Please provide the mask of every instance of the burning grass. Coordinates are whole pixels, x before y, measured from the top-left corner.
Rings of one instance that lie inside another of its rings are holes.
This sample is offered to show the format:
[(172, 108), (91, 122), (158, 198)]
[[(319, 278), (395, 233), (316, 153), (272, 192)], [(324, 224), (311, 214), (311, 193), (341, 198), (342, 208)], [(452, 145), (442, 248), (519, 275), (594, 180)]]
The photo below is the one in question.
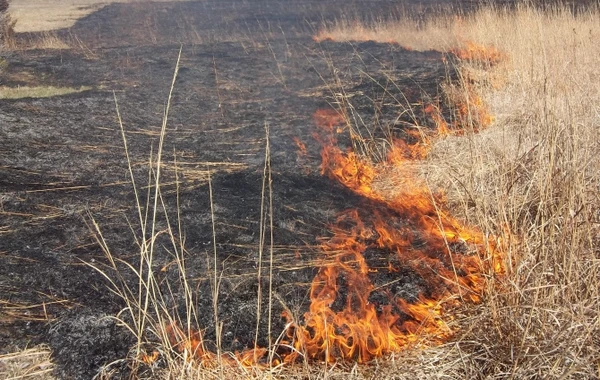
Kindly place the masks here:
[[(408, 33), (408, 23), (368, 26), (348, 21), (321, 32), (315, 39), (354, 40), (370, 39), (401, 44), (413, 49), (437, 49), (448, 53), (457, 66), (460, 80), (445, 84), (444, 99), (452, 109), (451, 117), (443, 117), (440, 106), (429, 105), (423, 108), (437, 127), (437, 132), (426, 132), (418, 125), (405, 132), (407, 139), (389, 139), (385, 155), (368, 147), (353, 125), (352, 109), (326, 110), (315, 113), (316, 139), (321, 145), (322, 173), (381, 208), (347, 211), (338, 216), (330, 237), (322, 238), (323, 262), (310, 288), (310, 310), (301, 316), (285, 309), (285, 331), (268, 331), (268, 344), (233, 353), (223, 352), (220, 343), (221, 320), (215, 311), (216, 340), (210, 349), (196, 323), (192, 284), (187, 282), (184, 240), (178, 223), (168, 223), (165, 230), (155, 231), (157, 213), (169, 218), (161, 193), (162, 144), (151, 162), (153, 193), (144, 207), (135, 191), (142, 234), (139, 238), (140, 267), (128, 266), (140, 280), (132, 289), (106, 276), (127, 304), (128, 326), (139, 341), (132, 351), (133, 368), (155, 368), (153, 374), (168, 378), (222, 378), (236, 375), (252, 378), (270, 376), (331, 378), (364, 377), (439, 377), (440, 371), (455, 378), (574, 378), (599, 376), (600, 352), (598, 317), (600, 311), (598, 239), (599, 146), (595, 135), (599, 122), (598, 59), (596, 9), (576, 15), (562, 8), (542, 11), (524, 6), (511, 10), (485, 9), (461, 18), (439, 18)], [(161, 289), (151, 267), (158, 234), (169, 236), (184, 292), (187, 320), (171, 314), (157, 290)], [(267, 129), (260, 230), (258, 278), (272, 270), (272, 214), (270, 153)], [(220, 278), (215, 243), (214, 252), (207, 256), (214, 310), (218, 310)], [(397, 284), (394, 273), (417, 277), (426, 283), (411, 296)], [(99, 242), (117, 273), (117, 267), (98, 225), (91, 221)], [(338, 145), (337, 136), (348, 133), (354, 149), (343, 149)], [(347, 367), (348, 362), (367, 363), (385, 357), (378, 367)], [(267, 305), (257, 304), (258, 314), (272, 312), (271, 295)], [(165, 139), (168, 105), (159, 141)], [(307, 154), (303, 141), (295, 140), (302, 154)], [(374, 251), (387, 253), (385, 264)], [(258, 280), (258, 292), (270, 293)], [(390, 30), (406, 31), (394, 37)]]
[[(477, 377), (515, 376), (521, 378), (550, 377), (554, 378), (597, 377), (600, 354), (598, 315), (600, 308), (599, 277), (599, 211), (600, 154), (596, 132), (599, 125), (598, 48), (596, 42), (600, 34), (597, 21), (600, 11), (595, 7), (576, 13), (564, 7), (545, 9), (520, 6), (512, 9), (483, 8), (469, 16), (452, 19), (439, 18), (408, 33), (403, 33), (411, 25), (407, 20), (367, 26), (353, 22), (342, 21), (320, 32), (315, 39), (368, 40), (398, 43), (411, 49), (436, 49), (456, 57), (460, 81), (446, 84), (444, 97), (455, 110), (448, 121), (432, 106), (428, 109), (439, 129), (449, 131), (444, 138), (434, 139), (425, 165), (419, 169), (431, 189), (444, 189), (452, 211), (483, 231), (484, 236), (496, 236), (506, 243), (506, 278), (490, 287), (483, 304), (475, 308), (476, 315), (456, 321), (467, 330), (455, 338), (462, 356), (478, 358), (461, 368), (462, 375), (477, 373)], [(386, 181), (393, 184), (399, 171)], [(456, 134), (456, 126), (461, 126), (465, 129)]]

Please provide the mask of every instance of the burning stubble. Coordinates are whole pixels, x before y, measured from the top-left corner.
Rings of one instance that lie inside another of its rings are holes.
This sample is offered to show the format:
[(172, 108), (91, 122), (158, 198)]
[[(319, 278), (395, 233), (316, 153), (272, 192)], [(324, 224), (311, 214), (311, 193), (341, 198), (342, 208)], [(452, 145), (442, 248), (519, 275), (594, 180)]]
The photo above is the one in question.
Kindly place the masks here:
[[(298, 360), (299, 353), (313, 360), (332, 362), (342, 358), (364, 363), (381, 356), (398, 351), (412, 344), (443, 342), (452, 332), (445, 322), (444, 312), (458, 302), (480, 302), (486, 275), (501, 275), (504, 271), (499, 251), (481, 232), (463, 225), (446, 211), (441, 196), (434, 194), (411, 168), (413, 163), (427, 156), (428, 143), (419, 138), (412, 145), (403, 140), (396, 140), (390, 149), (387, 162), (378, 165), (350, 150), (344, 151), (338, 146), (336, 135), (344, 132), (342, 112), (326, 109), (316, 111), (314, 119), (319, 131), (315, 136), (321, 144), (321, 173), (372, 202), (367, 210), (351, 209), (341, 214), (332, 228), (333, 236), (322, 241), (323, 264), (312, 284), (310, 294), (311, 304), (302, 325), (295, 325), (288, 336), (296, 350), (283, 360), (290, 361)], [(407, 180), (405, 188), (390, 197), (384, 194), (374, 186), (375, 178), (391, 166), (397, 168)], [(400, 282), (408, 283), (410, 277), (418, 279), (419, 287), (410, 300), (402, 296)]]
[[(492, 237), (486, 237), (476, 229), (463, 225), (445, 209), (443, 195), (433, 193), (414, 167), (427, 156), (432, 139), (447, 132), (438, 129), (426, 137), (409, 132), (410, 142), (400, 139), (393, 140), (386, 162), (377, 164), (350, 149), (342, 151), (337, 136), (346, 133), (344, 113), (333, 109), (318, 109), (312, 118), (316, 127), (313, 137), (321, 146), (321, 173), (364, 198), (364, 208), (347, 210), (338, 215), (335, 224), (331, 226), (332, 236), (321, 238), (319, 270), (310, 286), (310, 308), (300, 319), (285, 308), (282, 316), (287, 319), (287, 327), (271, 350), (258, 346), (236, 354), (235, 359), (227, 355), (215, 355), (204, 349), (201, 333), (195, 331), (185, 335), (178, 326), (170, 326), (169, 335), (174, 347), (195, 357), (206, 366), (218, 359), (230, 364), (241, 363), (245, 366), (277, 365), (305, 360), (330, 363), (342, 359), (365, 363), (377, 358), (409, 347), (444, 343), (454, 332), (446, 322), (452, 318), (450, 310), (459, 304), (481, 302), (487, 277), (501, 276), (505, 271), (500, 249)], [(393, 194), (387, 194), (375, 185), (377, 177), (388, 174), (391, 169), (404, 178), (404, 187)], [(301, 155), (305, 154), (305, 144), (295, 139)]]

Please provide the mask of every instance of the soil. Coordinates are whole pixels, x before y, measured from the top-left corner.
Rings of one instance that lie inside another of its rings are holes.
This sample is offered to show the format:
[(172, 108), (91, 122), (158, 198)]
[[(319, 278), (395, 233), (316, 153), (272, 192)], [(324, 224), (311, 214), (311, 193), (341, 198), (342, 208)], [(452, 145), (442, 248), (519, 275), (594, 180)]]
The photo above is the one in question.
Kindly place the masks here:
[[(323, 258), (317, 244), (330, 235), (336, 216), (348, 209), (362, 209), (365, 217), (384, 206), (362, 198), (320, 174), (320, 147), (313, 135), (316, 130), (313, 115), (320, 108), (331, 108), (337, 93), (344, 92), (366, 125), (379, 125), (399, 134), (406, 123), (432, 124), (420, 106), (426, 101), (436, 101), (440, 83), (452, 73), (439, 52), (415, 52), (391, 44), (314, 42), (311, 36), (318, 26), (343, 14), (386, 15), (398, 5), (393, 1), (338, 2), (334, 1), (235, 0), (204, 2), (111, 4), (81, 20), (71, 28), (57, 32), (73, 49), (15, 51), (4, 54), (6, 69), (0, 73), (0, 81), (4, 86), (44, 85), (93, 88), (81, 93), (42, 99), (0, 100), (0, 351), (42, 342), (51, 345), (59, 379), (91, 379), (104, 364), (127, 357), (135, 338), (111, 318), (126, 306), (122, 299), (109, 290), (112, 284), (95, 267), (114, 280), (134, 287), (138, 279), (121, 263), (118, 276), (97, 241), (96, 222), (114, 258), (138, 267), (140, 224), (115, 104), (117, 99), (143, 211), (147, 200), (150, 155), (156, 156), (162, 122), (179, 50), (182, 56), (169, 111), (161, 174), (163, 199), (171, 227), (177, 229), (179, 218), (186, 251), (186, 276), (193, 285), (199, 327), (205, 331), (207, 342), (215, 342), (210, 274), (213, 251), (213, 215), (220, 284), (218, 315), (223, 322), (223, 348), (234, 351), (253, 346), (256, 315), (257, 275), (267, 125), (271, 159), (274, 251), (274, 331), (280, 331), (286, 322), (279, 317), (285, 306), (301, 316), (308, 308), (310, 284)], [(154, 270), (169, 309), (185, 319), (185, 301), (172, 245), (164, 232), (157, 241)], [(410, 301), (426, 290), (415, 273), (393, 273), (407, 278), (393, 290)], [(404, 7), (417, 16), (434, 10), (439, 4), (422, 2)], [(395, 100), (404, 97), (415, 114), (409, 119)], [(165, 217), (158, 215), (157, 232), (168, 227)], [(212, 211), (206, 169), (211, 171)], [(296, 141), (306, 144), (307, 154), (300, 153)], [(23, 34), (22, 39), (35, 38), (34, 34)]]

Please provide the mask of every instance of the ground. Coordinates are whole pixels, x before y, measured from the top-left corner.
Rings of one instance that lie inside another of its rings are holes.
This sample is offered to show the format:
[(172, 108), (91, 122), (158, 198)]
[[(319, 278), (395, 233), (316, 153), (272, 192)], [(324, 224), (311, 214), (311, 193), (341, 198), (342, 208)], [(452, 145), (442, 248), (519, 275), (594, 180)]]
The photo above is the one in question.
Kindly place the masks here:
[[(218, 263), (222, 278), (219, 313), (223, 322), (223, 347), (233, 351), (252, 346), (255, 320), (247, 317), (256, 309), (256, 275), (267, 125), (271, 152), (275, 268), (273, 290), (282, 301), (274, 303), (274, 328), (281, 330), (286, 321), (279, 317), (284, 305), (300, 315), (307, 310), (309, 286), (319, 268), (319, 239), (329, 236), (337, 215), (348, 209), (387, 212), (384, 205), (360, 197), (320, 173), (320, 147), (314, 136), (317, 130), (313, 116), (318, 109), (334, 107), (335, 94), (344, 91), (367, 124), (383, 123), (399, 134), (405, 121), (392, 97), (403, 93), (421, 125), (432, 125), (421, 105), (438, 97), (439, 84), (451, 74), (440, 53), (410, 51), (392, 44), (316, 42), (311, 37), (321, 23), (349, 12), (371, 13), (375, 2), (378, 15), (398, 6), (395, 2), (380, 1), (358, 2), (312, 1), (231, 1), (204, 2), (113, 3), (54, 33), (71, 49), (16, 50), (2, 54), (6, 65), (0, 76), (2, 86), (28, 86), (85, 87), (85, 91), (56, 97), (0, 100), (0, 293), (0, 350), (41, 343), (50, 344), (60, 378), (91, 378), (102, 365), (126, 356), (134, 338), (107, 316), (115, 315), (125, 306), (121, 299), (109, 291), (109, 281), (89, 265), (94, 265), (114, 276), (90, 226), (96, 220), (114, 256), (136, 265), (137, 209), (118, 120), (116, 98), (122, 118), (136, 182), (144, 195), (147, 189), (149, 156), (155, 152), (179, 50), (181, 59), (168, 119), (162, 188), (169, 213), (175, 221), (178, 210), (188, 255), (189, 276), (198, 286), (199, 325), (207, 330), (207, 341), (215, 341), (207, 261), (214, 251), (207, 169), (211, 171)], [(166, 280), (177, 280), (168, 243), (162, 239), (154, 270)], [(401, 290), (409, 301), (422, 291), (418, 276), (406, 272)], [(179, 288), (167, 302), (174, 310), (183, 307)], [(425, 3), (405, 8), (416, 14), (432, 11)], [(17, 36), (25, 41), (37, 36), (33, 33)], [(125, 274), (123, 281), (135, 284), (134, 276)], [(299, 150), (298, 141), (308, 146), (305, 154)]]

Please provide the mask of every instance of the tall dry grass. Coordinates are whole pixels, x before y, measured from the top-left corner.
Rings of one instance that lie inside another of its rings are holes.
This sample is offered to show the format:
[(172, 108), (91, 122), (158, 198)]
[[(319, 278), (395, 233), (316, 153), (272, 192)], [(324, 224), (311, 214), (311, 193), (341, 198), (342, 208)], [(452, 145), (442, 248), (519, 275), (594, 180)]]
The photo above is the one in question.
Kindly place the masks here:
[(519, 7), (513, 11), (484, 9), (465, 20), (461, 27), (468, 39), (482, 46), (494, 46), (506, 56), (499, 64), (490, 66), (467, 62), (458, 65), (462, 80), (449, 92), (462, 91), (462, 97), (478, 95), (495, 119), (489, 129), (462, 137), (449, 138), (436, 144), (426, 173), (433, 184), (451, 184), (449, 196), (465, 217), (484, 230), (507, 241), (507, 259), (510, 270), (505, 280), (491, 291), (469, 337), (483, 355), (479, 361), (482, 373), (498, 377), (508, 375), (519, 378), (575, 378), (600, 376), (600, 283), (599, 228), (600, 152), (597, 134), (600, 123), (600, 89), (597, 68), (600, 61), (600, 49), (596, 42), (600, 36), (599, 12), (597, 8), (575, 15), (564, 7), (543, 11), (528, 7)]
[[(508, 9), (483, 7), (470, 15), (437, 17), (423, 24), (406, 19), (369, 24), (348, 20), (339, 21), (320, 31), (316, 38), (342, 41), (371, 40), (397, 43), (411, 49), (451, 52), (463, 58), (454, 61), (460, 80), (444, 84), (445, 101), (455, 110), (456, 121), (466, 132), (436, 139), (422, 173), (431, 188), (446, 192), (450, 208), (504, 246), (507, 274), (501, 281), (490, 281), (488, 296), (483, 304), (463, 311), (456, 321), (463, 331), (450, 345), (429, 350), (431, 358), (421, 355), (410, 360), (423, 376), (436, 377), (441, 372), (474, 378), (600, 378), (600, 149), (598, 135), (600, 124), (600, 45), (600, 12), (597, 6), (574, 12), (566, 6), (540, 8), (521, 5)], [(481, 112), (493, 116), (482, 127)]]

